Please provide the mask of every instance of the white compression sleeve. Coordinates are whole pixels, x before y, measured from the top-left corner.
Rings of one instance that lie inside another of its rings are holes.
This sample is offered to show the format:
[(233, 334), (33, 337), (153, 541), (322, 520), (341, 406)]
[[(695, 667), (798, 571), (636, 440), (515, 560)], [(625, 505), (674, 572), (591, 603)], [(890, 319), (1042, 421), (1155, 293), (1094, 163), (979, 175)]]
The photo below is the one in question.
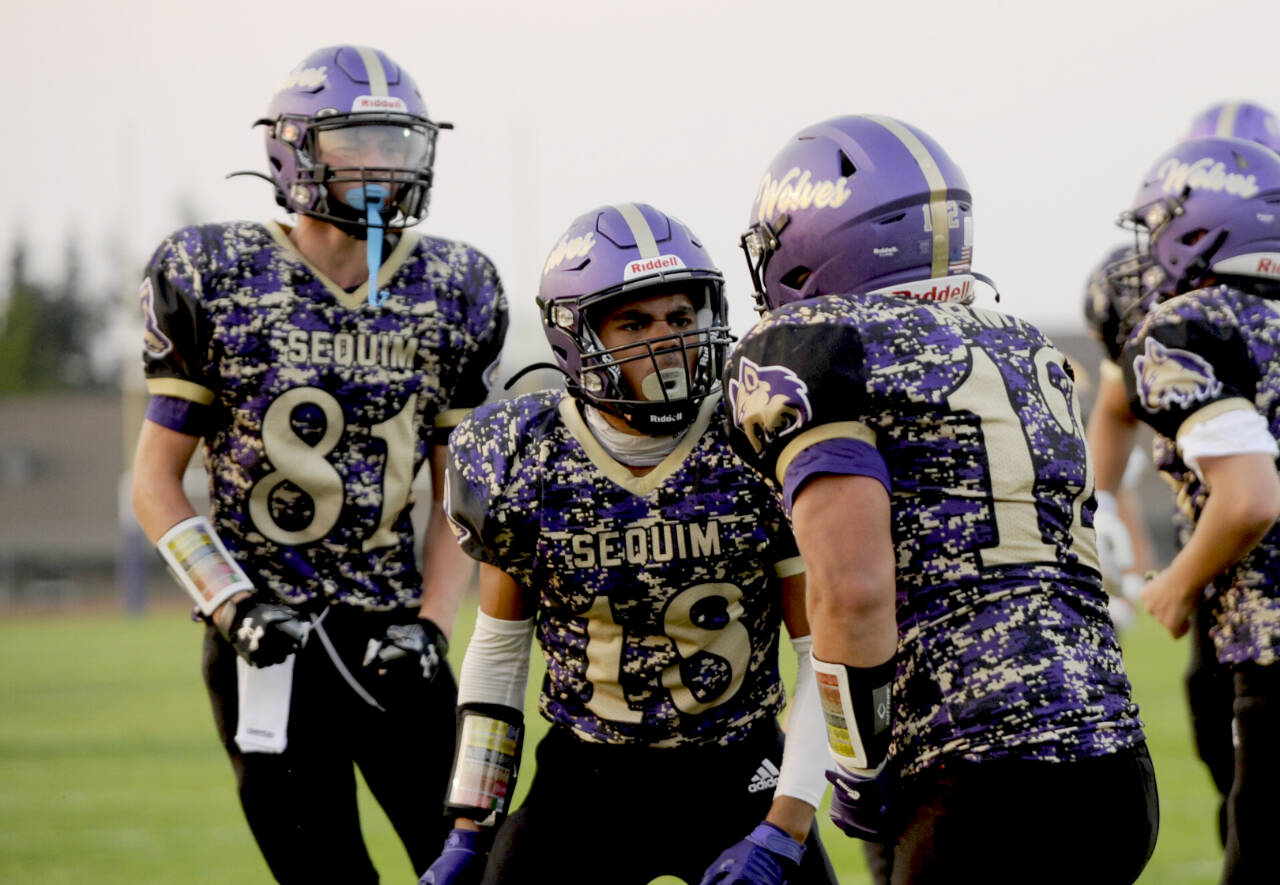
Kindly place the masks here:
[(1196, 424), (1187, 432), (1179, 431), (1177, 441), (1178, 448), (1185, 463), (1203, 480), (1198, 460), (1203, 457), (1229, 456), (1234, 454), (1261, 453), (1275, 457), (1280, 451), (1265, 419), (1259, 413), (1249, 410), (1235, 410), (1220, 414)]
[(789, 714), (784, 753), (775, 794), (797, 798), (817, 808), (827, 787), (825, 773), (829, 759), (826, 730), (818, 697), (818, 688), (811, 660), (812, 636), (791, 639), (797, 658), (796, 687)]
[(467, 647), (460, 670), (458, 690), (458, 705), (470, 703), (500, 704), (522, 712), (530, 664), (530, 652), (534, 630), (534, 618), (516, 621), (498, 619), (477, 611), (475, 627)]

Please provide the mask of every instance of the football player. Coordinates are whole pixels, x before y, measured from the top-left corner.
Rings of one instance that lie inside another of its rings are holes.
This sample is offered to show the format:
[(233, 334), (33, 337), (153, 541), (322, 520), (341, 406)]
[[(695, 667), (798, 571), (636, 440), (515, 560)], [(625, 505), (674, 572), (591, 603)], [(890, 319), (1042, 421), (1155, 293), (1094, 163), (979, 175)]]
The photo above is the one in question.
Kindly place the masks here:
[[(482, 408), (458, 426), (450, 438), (448, 511), (464, 550), (480, 561), (481, 608), (460, 672), (458, 749), (447, 808), (459, 823), (423, 883), (487, 882), (645, 883), (662, 874), (708, 883), (836, 882), (811, 822), (825, 789), (822, 727), (808, 655), (802, 570), (781, 510), (771, 493), (732, 453), (725, 437), (719, 379), (729, 338), (722, 276), (697, 237), (682, 222), (643, 203), (598, 207), (575, 220), (545, 261), (538, 297), (545, 332), (569, 389), (541, 391)], [(547, 662), (538, 708), (552, 726), (536, 750), (537, 768), (526, 802), (503, 822), (517, 773), (530, 645), (535, 636)], [(785, 622), (801, 663), (784, 756), (776, 718), (784, 699), (778, 666), (779, 627)]]
[[(1134, 329), (1163, 295), (1153, 265), (1139, 259), (1137, 246), (1131, 244), (1113, 249), (1092, 273), (1086, 288), (1084, 313), (1089, 330), (1104, 349), (1097, 400), (1088, 420), (1087, 437), (1096, 473), (1098, 508), (1095, 522), (1104, 577), (1124, 585), (1124, 601), (1113, 597), (1113, 614), (1128, 608), (1141, 590), (1141, 576), (1149, 566), (1137, 555), (1142, 545), (1131, 544), (1131, 526), (1142, 532), (1141, 516), (1131, 495), (1125, 495), (1126, 478), (1131, 476), (1138, 419), (1133, 415), (1118, 359)], [(1208, 600), (1204, 597), (1191, 618), (1191, 652), (1184, 685), (1196, 747), (1219, 793), (1219, 836), (1226, 843), (1226, 799), (1233, 778), (1234, 758), (1230, 727), (1233, 690), (1231, 674), (1218, 663), (1208, 632), (1211, 620), (1203, 610)], [(1247, 139), (1280, 152), (1280, 118), (1255, 103), (1230, 101), (1216, 103), (1195, 116), (1184, 138), (1227, 136)], [(1172, 463), (1178, 457), (1165, 439), (1155, 439), (1156, 465)], [(1180, 539), (1190, 534), (1189, 521), (1179, 513), (1175, 518)], [(1126, 514), (1126, 498), (1131, 519), (1119, 519)]]
[(1167, 456), (1159, 466), (1175, 483), (1178, 504), (1195, 527), (1179, 553), (1141, 592), (1145, 606), (1176, 638), (1188, 630), (1190, 617), (1208, 590), (1209, 632), (1219, 661), (1231, 669), (1234, 686), (1234, 776), (1227, 802), (1225, 883), (1270, 881), (1280, 861), (1269, 823), (1272, 798), (1280, 783), (1273, 746), (1280, 737), (1280, 667), (1273, 666), (1280, 641), (1280, 533), (1273, 525), (1280, 514), (1280, 479), (1275, 468), (1280, 430), (1280, 330), (1274, 302), (1280, 297), (1280, 155), (1253, 142), (1234, 138), (1209, 137), (1185, 141), (1157, 159), (1142, 181), (1128, 214), (1148, 235), (1139, 255), (1145, 273), (1163, 295), (1125, 346), (1120, 361), (1134, 414), (1160, 434)]
[[(146, 327), (143, 362), (151, 395), (136, 454), (132, 497), (138, 520), (205, 621), (204, 675), (217, 727), (231, 761), (246, 818), (271, 871), (280, 882), (378, 882), (359, 828), (353, 763), (357, 765), (421, 873), (434, 858), (445, 829), (422, 797), (443, 797), (451, 755), (456, 688), (443, 655), (471, 565), (457, 549), (441, 509), (446, 430), (483, 398), (506, 331), (506, 305), (497, 274), (487, 258), (467, 245), (410, 232), (427, 211), (437, 131), (409, 74), (380, 50), (338, 45), (311, 53), (285, 78), (262, 121), (277, 203), (297, 216), (293, 224), (239, 222), (185, 227), (165, 239), (152, 258), (140, 291)], [(430, 461), (436, 494), (419, 570), (413, 547), (411, 481)], [(182, 472), (201, 441), (213, 504), (210, 516), (197, 515), (182, 488)]]
[(848, 835), (893, 842), (892, 881), (1077, 882), (1105, 875), (1107, 882), (1134, 882), (1155, 847), (1157, 807), (1153, 771), (1102, 589), (1092, 526), (1092, 482), (1078, 403), (1066, 359), (1037, 329), (1019, 318), (974, 306), (972, 201), (964, 175), (933, 139), (914, 126), (884, 116), (845, 116), (807, 127), (787, 142), (760, 180), (743, 243), (763, 318), (734, 351), (724, 374), (734, 447), (781, 491), (806, 566), (814, 662), (834, 759), (832, 818)]

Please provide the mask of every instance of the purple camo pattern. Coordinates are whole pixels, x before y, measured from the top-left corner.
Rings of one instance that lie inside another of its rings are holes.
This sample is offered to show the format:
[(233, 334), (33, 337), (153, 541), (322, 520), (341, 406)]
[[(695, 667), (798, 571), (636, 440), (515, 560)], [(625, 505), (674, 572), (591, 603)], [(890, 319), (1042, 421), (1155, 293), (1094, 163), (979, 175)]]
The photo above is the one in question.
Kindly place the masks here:
[[(418, 605), (421, 589), (413, 542), (410, 484), (436, 440), (435, 419), (447, 410), (472, 407), (481, 403), (506, 330), (506, 302), (495, 269), (485, 256), (465, 244), (407, 233), (383, 268), (390, 298), (380, 309), (369, 308), (361, 291), (350, 297), (320, 277), (290, 245), (283, 226), (242, 222), (182, 228), (163, 242), (152, 258), (143, 290), (148, 336), (143, 361), (151, 393), (211, 400), (217, 425), (205, 441), (205, 464), (210, 480), (213, 522), (224, 542), (257, 586), (294, 605), (325, 599), (375, 611)], [(154, 348), (157, 332), (174, 346)]]
[(777, 661), (781, 609), (775, 566), (798, 555), (775, 497), (733, 454), (723, 434), (724, 411), (718, 396), (707, 401), (690, 430), (692, 447), (681, 461), (678, 452), (642, 480), (657, 482), (646, 494), (624, 487), (601, 470), (603, 453), (566, 424), (560, 408), (579, 408), (563, 391), (543, 391), (479, 408), (450, 435), (449, 508), (463, 547), (471, 556), (500, 568), (538, 598), (536, 635), (548, 663), (539, 703), (542, 716), (590, 742), (658, 746), (729, 744), (777, 714), (784, 699)]
[[(906, 777), (950, 759), (984, 760), (1002, 758), (1062, 761), (1110, 753), (1143, 740), (1141, 727), (1100, 582), (1092, 524), (1093, 504), (1078, 401), (1063, 357), (1037, 329), (1011, 316), (958, 303), (939, 304), (875, 295), (809, 299), (772, 311), (746, 336), (730, 359), (725, 378), (737, 378), (741, 361), (789, 368), (806, 383), (814, 418), (794, 435), (765, 441), (734, 432), (734, 448), (772, 481), (781, 449), (813, 428), (845, 422), (871, 431), (891, 477), (892, 531), (897, 554), (898, 668), (895, 681), (892, 753)], [(1034, 466), (1034, 483), (1021, 481), (1016, 457)]]
[[(1155, 465), (1173, 485), (1178, 512), (1181, 518), (1194, 523), (1203, 510), (1209, 496), (1203, 482), (1181, 459), (1174, 439), (1184, 419), (1211, 403), (1241, 397), (1249, 401), (1266, 420), (1273, 435), (1280, 439), (1280, 310), (1276, 301), (1220, 284), (1171, 299), (1152, 312), (1127, 346), (1122, 363), (1136, 414), (1157, 429), (1153, 450)], [(1237, 564), (1214, 580), (1213, 624), (1210, 631), (1219, 661), (1226, 663), (1274, 664), (1280, 657), (1280, 526), (1275, 528)], [(1214, 397), (1152, 415), (1137, 405), (1137, 381), (1132, 363), (1145, 353), (1148, 338), (1171, 348), (1191, 350), (1210, 363), (1221, 388)]]

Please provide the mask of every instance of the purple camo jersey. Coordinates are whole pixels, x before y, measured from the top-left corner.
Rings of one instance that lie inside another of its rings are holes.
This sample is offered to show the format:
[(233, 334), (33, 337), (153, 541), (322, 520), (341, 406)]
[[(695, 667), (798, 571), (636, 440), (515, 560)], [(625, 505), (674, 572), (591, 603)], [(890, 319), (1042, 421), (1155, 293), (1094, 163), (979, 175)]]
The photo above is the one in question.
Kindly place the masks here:
[(892, 752), (908, 776), (950, 758), (981, 760), (1008, 758), (1060, 761), (1105, 754), (1141, 741), (1143, 735), (1100, 583), (1092, 523), (1093, 505), (1079, 406), (1064, 358), (1038, 330), (1019, 319), (966, 305), (872, 295), (851, 298), (828, 296), (799, 302), (771, 312), (743, 339), (726, 369), (726, 387), (751, 373), (744, 370), (750, 360), (761, 388), (785, 377), (778, 390), (760, 389), (730, 398), (734, 448), (773, 481), (779, 456), (789, 444), (831, 435), (872, 442), (886, 463), (890, 479), (899, 633)]
[(660, 746), (730, 743), (777, 713), (784, 697), (777, 662), (780, 616), (779, 576), (799, 567), (795, 546), (774, 495), (735, 456), (725, 440), (720, 397), (709, 398), (675, 452), (644, 477), (636, 477), (604, 453), (587, 428), (575, 401), (562, 392), (544, 391), (478, 409), (451, 434), (449, 480), (450, 516), (465, 551), (499, 568), (538, 597), (536, 634), (548, 663), (539, 705), (543, 716), (591, 742)]
[[(1153, 449), (1156, 467), (1171, 479), (1180, 516), (1191, 523), (1198, 519), (1209, 497), (1203, 482), (1181, 459), (1175, 439), (1183, 424), (1206, 407), (1254, 409), (1264, 417), (1273, 435), (1280, 439), (1280, 312), (1275, 301), (1223, 285), (1197, 290), (1165, 302), (1150, 315), (1127, 346), (1122, 362), (1134, 412), (1158, 432)], [(1210, 630), (1220, 662), (1275, 664), (1280, 643), (1280, 528), (1274, 529), (1239, 562), (1214, 580), (1214, 624)]]
[(464, 244), (406, 233), (383, 264), (385, 288), (392, 295), (380, 309), (367, 306), (364, 286), (349, 294), (321, 276), (295, 251), (281, 225), (235, 223), (183, 228), (162, 243), (152, 259), (141, 293), (146, 328), (143, 359), (149, 392), (210, 405), (216, 420), (204, 443), (214, 524), (226, 545), (258, 587), (296, 605), (323, 598), (377, 611), (418, 604), (421, 579), (413, 547), (410, 486), (441, 428), (456, 423), (458, 411), (481, 403), (506, 330), (506, 304), (496, 272), (486, 257)]

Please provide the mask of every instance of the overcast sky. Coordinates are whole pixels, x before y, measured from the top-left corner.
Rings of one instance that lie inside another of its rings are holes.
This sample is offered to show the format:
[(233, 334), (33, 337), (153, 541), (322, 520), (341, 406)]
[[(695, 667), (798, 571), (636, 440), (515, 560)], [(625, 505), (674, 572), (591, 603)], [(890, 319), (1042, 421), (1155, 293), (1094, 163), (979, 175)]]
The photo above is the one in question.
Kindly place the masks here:
[(432, 209), (423, 231), (469, 241), (494, 259), (511, 294), (514, 327), (538, 338), (532, 302), (543, 257), (573, 217), (602, 202), (645, 201), (682, 218), (701, 235), (728, 278), (736, 327), (752, 318), (746, 271), (737, 245), (758, 179), (786, 138), (805, 125), (843, 113), (882, 113), (914, 123), (938, 140), (969, 177), (976, 220), (975, 269), (996, 279), (1004, 295), (1001, 307), (1053, 329), (1079, 330), (1082, 280), (1104, 249), (1122, 235), (1112, 224), (1153, 159), (1180, 136), (1191, 114), (1219, 98), (1246, 98), (1280, 108), (1277, 66), (1280, 5), (1276, 0), (1080, 0), (1076, 2), (735, 0), (612, 4), (599, 0), (368, 0), (364, 2), (239, 0), (194, 4), (155, 0), (8, 0), (0, 6), (0, 72), (7, 89), (0, 242), (21, 234), (34, 248), (37, 274), (53, 276), (69, 235), (80, 239), (87, 262), (101, 273), (122, 260), (133, 279), (160, 238), (180, 223), (183, 203), (207, 220), (279, 218), (267, 183), (247, 178), (223, 180), (232, 169), (265, 168), (261, 132), (250, 128), (283, 76), (314, 47), (345, 42), (380, 46), (414, 75), (434, 118), (458, 125), (441, 136)]

